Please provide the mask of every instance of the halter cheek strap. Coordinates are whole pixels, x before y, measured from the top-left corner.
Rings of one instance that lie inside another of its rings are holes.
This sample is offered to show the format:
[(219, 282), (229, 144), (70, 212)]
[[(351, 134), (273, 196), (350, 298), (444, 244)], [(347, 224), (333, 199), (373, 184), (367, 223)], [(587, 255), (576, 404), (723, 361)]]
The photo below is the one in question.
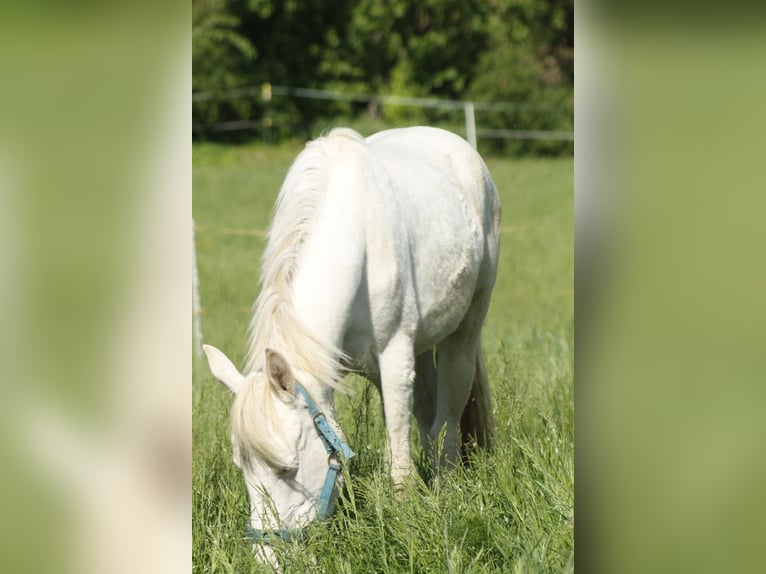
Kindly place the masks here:
[[(339, 437), (306, 389), (296, 380), (295, 385), (296, 390), (303, 396), (313, 420), (316, 429), (328, 455), (328, 469), (318, 503), (314, 522), (326, 520), (330, 503), (341, 467), (337, 454), (341, 454), (341, 460), (347, 460), (356, 455), (346, 442)], [(273, 544), (275, 539), (281, 540), (286, 542), (303, 538), (305, 534), (304, 529), (260, 530), (253, 530), (248, 523), (247, 530), (247, 535), (251, 540), (268, 545)]]

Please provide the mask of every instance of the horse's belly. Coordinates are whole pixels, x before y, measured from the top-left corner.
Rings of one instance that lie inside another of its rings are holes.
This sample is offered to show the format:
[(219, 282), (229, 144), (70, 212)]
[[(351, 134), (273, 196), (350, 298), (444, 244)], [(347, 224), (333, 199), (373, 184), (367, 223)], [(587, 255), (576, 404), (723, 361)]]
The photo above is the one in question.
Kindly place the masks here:
[(475, 214), (471, 213), (466, 204), (456, 198), (453, 202), (442, 202), (440, 209), (432, 209), (431, 217), (427, 217), (417, 225), (413, 222), (410, 240), (410, 250), (414, 259), (412, 284), (417, 302), (417, 316), (418, 324), (416, 340), (417, 351), (431, 347), (456, 330), (468, 310), (475, 292), (484, 253), (484, 242), (480, 223)]
[[(431, 233), (428, 241), (414, 241), (407, 250), (410, 259), (376, 259), (370, 266), (369, 296), (365, 298), (368, 307), (363, 311), (361, 304), (354, 316), (369, 317), (369, 332), (375, 334), (370, 344), (380, 351), (395, 334), (403, 332), (414, 340), (416, 354), (432, 347), (457, 329), (471, 303), (476, 287), (482, 256), (481, 242), (468, 231), (453, 233), (449, 241), (443, 239), (436, 241), (436, 233)], [(364, 341), (362, 321), (359, 325), (354, 345), (359, 356), (371, 356), (364, 348), (369, 344)]]
[(480, 263), (475, 257), (468, 260), (453, 260), (446, 262), (439, 272), (421, 279), (418, 283), (418, 325), (415, 342), (416, 352), (420, 352), (432, 347), (457, 329), (469, 308), (475, 291)]

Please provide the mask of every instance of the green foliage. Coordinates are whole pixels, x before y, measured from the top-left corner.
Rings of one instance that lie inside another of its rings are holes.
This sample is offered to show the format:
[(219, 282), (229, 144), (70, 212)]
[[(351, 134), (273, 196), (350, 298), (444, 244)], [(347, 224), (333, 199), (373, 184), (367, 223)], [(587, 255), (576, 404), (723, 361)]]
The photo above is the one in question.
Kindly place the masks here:
[[(246, 76), (246, 64), (256, 58), (257, 50), (249, 40), (238, 31), (240, 19), (229, 13), (223, 3), (215, 0), (198, 0), (193, 3), (192, 56), (193, 73), (192, 86), (194, 92), (217, 92), (241, 86)], [(193, 127), (198, 130), (220, 120), (247, 118), (253, 111), (249, 100), (245, 99), (223, 100), (213, 100), (195, 103), (193, 107)]]
[[(546, 78), (550, 73), (542, 60), (538, 59), (527, 46), (507, 43), (487, 52), (479, 63), (477, 77), (467, 95), (475, 101), (507, 102), (515, 105), (507, 110), (477, 112), (476, 122), (483, 127), (495, 126), (507, 129), (532, 130), (557, 130), (572, 131), (574, 124), (574, 105), (572, 87)], [(572, 143), (565, 141), (518, 140), (506, 142), (496, 140), (491, 143), (482, 140), (483, 149), (498, 151), (505, 148), (517, 155), (532, 153), (539, 155), (557, 155), (572, 152)]]
[[(569, 0), (498, 0), (489, 22), (492, 43), (479, 62), (475, 80), (466, 94), (468, 98), (478, 101), (510, 102), (517, 105), (514, 109), (497, 112), (486, 112), (476, 120), (480, 125), (523, 130), (572, 130), (574, 119), (573, 84), (573, 3)], [(551, 155), (572, 152), (572, 142), (523, 140), (504, 143), (496, 141), (490, 148), (496, 151), (505, 148), (515, 155), (529, 153)]]
[[(478, 453), (471, 466), (434, 479), (416, 446), (419, 476), (397, 502), (386, 472), (386, 447), (379, 395), (372, 386), (352, 374), (348, 380), (355, 392), (337, 398), (338, 419), (358, 455), (351, 461), (346, 491), (335, 514), (327, 523), (311, 526), (306, 543), (284, 545), (279, 551), (287, 572), (408, 572), (441, 573), (571, 572), (573, 556), (574, 475), (573, 406), (573, 163), (571, 159), (524, 159), (512, 161), (489, 157), (487, 162), (500, 193), (504, 210), (500, 268), (483, 338), (497, 426), (496, 447), (490, 454)], [(206, 143), (193, 145), (194, 220), (200, 228), (196, 235), (205, 340), (220, 347), (238, 363), (242, 362), (251, 304), (257, 294), (259, 260), (263, 247), (262, 237), (224, 233), (224, 228), (265, 229), (270, 210), (288, 167), (302, 145), (290, 141), (277, 146), (249, 145), (228, 147)], [(251, 547), (243, 535), (248, 516), (248, 500), (241, 474), (231, 461), (228, 427), (229, 394), (209, 373), (204, 361), (195, 364), (193, 379), (193, 572), (268, 572), (254, 562)]]
[(472, 77), (473, 65), (487, 42), (485, 2), (458, 0), (358, 0), (350, 13), (346, 60), (352, 62), (351, 76), (365, 79), (368, 90), (411, 95), (438, 95), (448, 97), (459, 97)]
[[(262, 0), (198, 0), (194, 5), (194, 91), (219, 91), (234, 87), (272, 85), (332, 89), (349, 93), (358, 92), (485, 101), (520, 102), (523, 106), (509, 113), (480, 115), (479, 127), (568, 130), (572, 127), (573, 59), (573, 0), (362, 0), (340, 0), (330, 3), (319, 0), (290, 1)], [(392, 125), (455, 122), (454, 112), (364, 103), (332, 102), (278, 96), (268, 100), (257, 94), (236, 99), (194, 103), (194, 123), (198, 136), (213, 137), (201, 128), (216, 122), (237, 119), (255, 120), (255, 132), (269, 141), (296, 135), (309, 138), (319, 125), (337, 124), (336, 118), (357, 118), (364, 115)], [(571, 142), (519, 142), (510, 146), (516, 153), (571, 153)]]

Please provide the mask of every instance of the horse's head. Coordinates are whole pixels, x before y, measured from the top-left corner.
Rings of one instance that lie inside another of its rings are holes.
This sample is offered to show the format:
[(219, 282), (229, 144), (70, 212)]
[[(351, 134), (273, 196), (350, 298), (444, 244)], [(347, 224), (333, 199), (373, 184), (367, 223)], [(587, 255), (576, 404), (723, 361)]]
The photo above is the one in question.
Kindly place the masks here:
[(266, 350), (264, 368), (243, 376), (223, 353), (214, 347), (205, 344), (205, 350), (212, 373), (235, 395), (231, 416), (231, 434), (234, 463), (243, 471), (250, 499), (250, 521), (254, 542), (270, 543), (273, 537), (293, 537), (314, 519), (323, 519), (332, 511), (334, 485), (342, 480), (338, 465), (341, 456), (350, 457), (353, 453), (328, 423), (312, 398), (294, 377), (292, 370), (282, 354)]

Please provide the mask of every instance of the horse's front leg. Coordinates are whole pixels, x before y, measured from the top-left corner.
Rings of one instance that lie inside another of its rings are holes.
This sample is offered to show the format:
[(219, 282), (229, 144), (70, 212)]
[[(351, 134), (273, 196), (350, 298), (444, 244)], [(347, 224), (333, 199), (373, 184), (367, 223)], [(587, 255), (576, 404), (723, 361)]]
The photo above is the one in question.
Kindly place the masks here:
[(383, 406), (389, 446), (389, 459), (391, 467), (391, 474), (395, 488), (401, 489), (413, 467), (411, 452), (410, 437), (413, 396), (413, 387), (415, 376), (415, 362), (412, 341), (403, 336), (392, 339), (379, 357)]

